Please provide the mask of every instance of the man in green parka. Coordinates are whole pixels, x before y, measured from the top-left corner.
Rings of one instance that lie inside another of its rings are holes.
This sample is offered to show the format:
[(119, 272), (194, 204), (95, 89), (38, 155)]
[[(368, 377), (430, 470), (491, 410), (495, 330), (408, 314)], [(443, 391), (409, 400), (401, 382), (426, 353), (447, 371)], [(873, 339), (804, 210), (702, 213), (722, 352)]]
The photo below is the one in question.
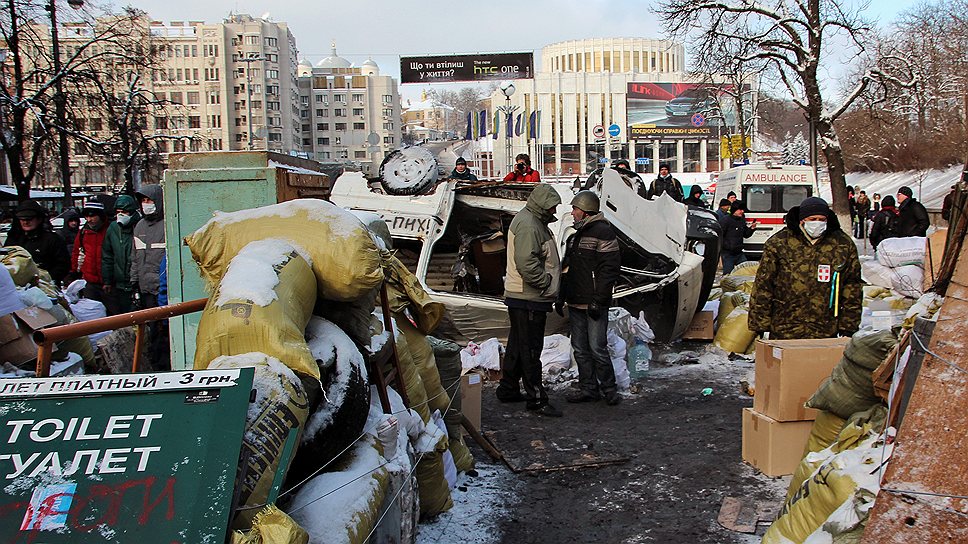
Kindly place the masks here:
[(750, 302), (749, 329), (758, 333), (769, 332), (771, 339), (828, 338), (851, 335), (859, 329), (862, 309), (862, 287), (861, 270), (856, 246), (850, 236), (842, 230), (836, 216), (822, 198), (810, 197), (787, 213), (785, 228), (767, 240), (757, 273)]
[(140, 219), (138, 205), (133, 197), (126, 195), (120, 195), (115, 204), (117, 219), (108, 226), (102, 248), (102, 275), (104, 283), (105, 301), (108, 316), (133, 311), (133, 292), (130, 280), (130, 274), (133, 240), (133, 229)]

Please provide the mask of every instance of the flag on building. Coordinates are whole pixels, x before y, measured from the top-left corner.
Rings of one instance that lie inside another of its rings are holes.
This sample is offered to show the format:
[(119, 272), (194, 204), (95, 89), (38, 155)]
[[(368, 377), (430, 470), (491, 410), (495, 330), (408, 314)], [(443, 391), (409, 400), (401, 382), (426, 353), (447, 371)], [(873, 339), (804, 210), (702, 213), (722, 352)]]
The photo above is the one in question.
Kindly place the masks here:
[(485, 138), (487, 134), (487, 119), (486, 110), (481, 110), (478, 115), (479, 121), (479, 126), (477, 136), (477, 138)]
[(472, 118), (472, 113), (468, 111), (467, 118), (467, 127), (464, 140), (472, 140), (473, 131)]
[(539, 130), (540, 114), (538, 110), (534, 110), (536, 111), (531, 112), (529, 120), (529, 139), (539, 139)]
[(514, 119), (512, 113), (507, 113), (507, 123), (506, 138), (512, 138), (514, 131)]
[(500, 131), (500, 112), (495, 110), (494, 114), (492, 126), (492, 133), (493, 139), (497, 139)]
[(514, 129), (514, 134), (519, 137), (522, 133), (522, 114), (518, 114), (516, 118)]

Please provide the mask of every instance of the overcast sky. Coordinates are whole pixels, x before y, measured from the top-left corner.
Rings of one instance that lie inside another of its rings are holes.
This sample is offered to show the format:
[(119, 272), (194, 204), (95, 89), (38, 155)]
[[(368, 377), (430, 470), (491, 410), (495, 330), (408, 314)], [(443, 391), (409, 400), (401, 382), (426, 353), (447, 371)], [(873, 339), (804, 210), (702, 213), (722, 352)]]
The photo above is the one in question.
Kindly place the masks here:
[[(565, 40), (599, 37), (631, 37), (662, 38), (656, 19), (649, 9), (655, 2), (627, 0), (449, 0), (387, 1), (365, 0), (275, 0), (132, 0), (132, 4), (147, 11), (152, 18), (166, 22), (196, 20), (218, 22), (231, 12), (261, 16), (267, 13), (272, 20), (289, 23), (301, 56), (315, 62), (329, 55), (331, 42), (335, 41), (339, 54), (358, 65), (371, 55), (384, 73), (399, 78), (399, 56), (474, 52), (535, 51), (536, 69), (542, 46)], [(900, 12), (914, 5), (914, 0), (871, 0), (868, 14), (886, 25)], [(401, 85), (401, 94), (412, 99), (420, 94), (420, 85)], [(845, 0), (852, 5), (863, 0)], [(114, 0), (120, 6), (124, 0)]]

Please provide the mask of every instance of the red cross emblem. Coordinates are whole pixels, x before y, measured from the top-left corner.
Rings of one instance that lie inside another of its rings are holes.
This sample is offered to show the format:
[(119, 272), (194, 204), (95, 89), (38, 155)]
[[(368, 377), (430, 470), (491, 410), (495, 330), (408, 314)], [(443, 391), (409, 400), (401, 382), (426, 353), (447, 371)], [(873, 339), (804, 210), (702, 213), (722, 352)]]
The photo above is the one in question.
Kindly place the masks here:
[(817, 274), (817, 278), (818, 282), (825, 283), (830, 282), (831, 278), (831, 265), (818, 265)]

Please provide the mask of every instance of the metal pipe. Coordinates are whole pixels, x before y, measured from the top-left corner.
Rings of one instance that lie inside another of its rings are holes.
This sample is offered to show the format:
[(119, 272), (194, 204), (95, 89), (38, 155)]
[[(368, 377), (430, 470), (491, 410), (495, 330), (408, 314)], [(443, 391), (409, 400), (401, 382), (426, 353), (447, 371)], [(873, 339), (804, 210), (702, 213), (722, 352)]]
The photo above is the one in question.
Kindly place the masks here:
[[(47, 377), (49, 373), (51, 349), (52, 344), (56, 342), (80, 337), (130, 326), (139, 326), (139, 333), (142, 325), (149, 322), (200, 311), (204, 309), (208, 299), (206, 298), (171, 305), (152, 308), (86, 321), (37, 330), (33, 334), (33, 340), (38, 346), (38, 355), (36, 369), (36, 377)], [(136, 350), (135, 355), (136, 362), (139, 354)]]

